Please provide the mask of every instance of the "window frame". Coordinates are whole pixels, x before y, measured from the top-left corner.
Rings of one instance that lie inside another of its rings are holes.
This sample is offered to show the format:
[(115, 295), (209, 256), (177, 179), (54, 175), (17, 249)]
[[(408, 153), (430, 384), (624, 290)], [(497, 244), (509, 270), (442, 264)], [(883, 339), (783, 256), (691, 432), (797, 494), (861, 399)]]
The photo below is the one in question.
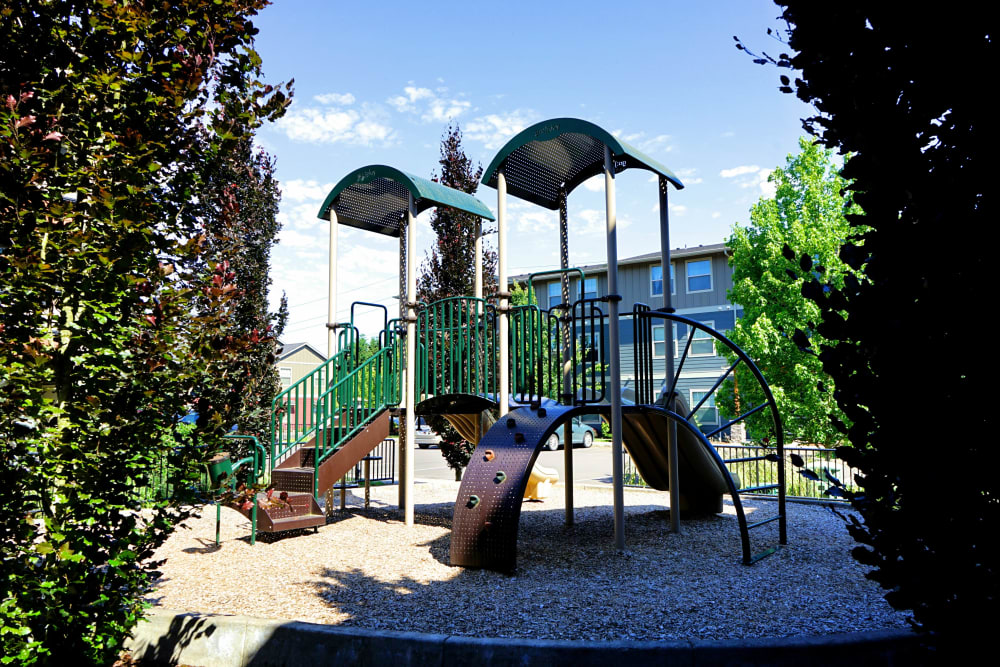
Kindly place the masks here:
[[(706, 338), (696, 338), (691, 341), (691, 349), (688, 356), (693, 358), (698, 357), (702, 358), (718, 356), (714, 346), (714, 337), (710, 335), (706, 334)], [(694, 353), (694, 346), (698, 341), (708, 339), (712, 344), (712, 353)], [(699, 322), (711, 329), (715, 329), (715, 320), (707, 320)], [(691, 333), (690, 331), (689, 336), (693, 336), (695, 332), (702, 331), (699, 329), (690, 327)]]
[[(279, 383), (283, 389), (287, 389), (292, 385), (293, 371), (292, 367), (283, 366), (279, 366), (278, 369), (279, 379)], [(285, 385), (285, 380), (283, 376), (287, 370), (288, 381)]]
[[(582, 296), (581, 298), (596, 298), (600, 296), (599, 287), (599, 280), (596, 276), (591, 278), (584, 278), (581, 292)], [(587, 291), (587, 283), (593, 280), (594, 286), (593, 297), (589, 297), (587, 296), (590, 292)]]
[[(710, 409), (714, 411), (715, 416), (713, 421), (707, 421), (699, 418), (699, 423), (703, 425), (716, 425), (720, 424), (718, 407), (715, 403), (715, 394), (711, 392), (711, 388), (689, 388), (689, 393), (690, 405), (692, 409), (701, 399), (695, 399), (695, 393), (710, 394), (711, 397), (709, 402), (702, 406), (699, 411)], [(693, 416), (698, 417), (697, 412)]]
[[(562, 300), (561, 281), (548, 282), (546, 287), (548, 304), (547, 306), (550, 310), (557, 303), (561, 304)], [(557, 297), (558, 301), (554, 304), (552, 291), (553, 287), (557, 287)]]
[[(663, 280), (662, 263), (650, 264), (650, 296), (655, 297), (662, 297), (664, 293), (662, 284)], [(653, 269), (657, 268), (661, 269), (661, 277), (659, 282), (661, 283), (661, 293), (656, 293), (653, 289), (653, 284), (654, 280), (653, 275)], [(670, 262), (670, 275), (671, 295), (676, 295), (675, 266), (675, 262)]]
[[(685, 277), (686, 293), (690, 294), (711, 292), (714, 288), (714, 263), (712, 257), (696, 259), (687, 260), (685, 264)], [(706, 289), (690, 290), (690, 282), (692, 275), (690, 271), (690, 265), (694, 263), (700, 263), (702, 262), (708, 262), (709, 270), (707, 274), (697, 274), (693, 277), (702, 277), (707, 275), (709, 279), (709, 287)]]

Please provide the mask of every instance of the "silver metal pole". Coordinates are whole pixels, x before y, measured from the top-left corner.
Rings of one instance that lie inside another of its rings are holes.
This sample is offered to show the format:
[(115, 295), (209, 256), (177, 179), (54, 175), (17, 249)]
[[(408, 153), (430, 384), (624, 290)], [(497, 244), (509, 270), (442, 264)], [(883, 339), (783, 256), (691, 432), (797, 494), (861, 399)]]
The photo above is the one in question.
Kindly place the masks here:
[[(475, 227), (475, 235), (474, 252), (475, 256), (474, 263), (475, 272), (474, 285), (474, 297), (478, 299), (483, 299), (483, 277), (482, 254), (482, 247), (483, 243), (482, 236), (482, 219), (477, 219)], [(477, 306), (477, 315), (478, 313), (478, 304)]]
[(416, 420), (415, 411), (416, 338), (416, 310), (415, 306), (416, 288), (415, 256), (416, 252), (416, 218), (415, 203), (411, 192), (408, 196), (407, 223), (407, 259), (406, 263), (407, 285), (406, 307), (407, 313), (406, 327), (407, 331), (406, 354), (407, 358), (406, 375), (406, 413), (405, 417), (407, 424), (404, 449), (404, 456), (406, 475), (405, 485), (404, 522), (407, 527), (414, 526), (413, 476)]
[[(566, 525), (574, 525), (574, 506), (573, 487), (574, 481), (572, 435), (572, 419), (564, 425), (563, 437), (564, 447), (565, 519)], [(571, 318), (564, 318), (562, 330), (562, 393), (564, 397), (570, 396), (572, 391), (571, 382), (571, 341), (570, 334)], [(568, 249), (568, 225), (567, 198), (565, 190), (561, 189), (559, 195), (560, 239), (560, 268), (564, 270), (569, 268)], [(568, 273), (561, 273), (561, 294), (564, 307), (563, 316), (570, 312), (564, 309), (570, 304), (570, 282)]]
[[(408, 427), (408, 421), (405, 415), (401, 413), (398, 420), (398, 439), (397, 443), (399, 467), (398, 505), (400, 510), (405, 512), (407, 493), (407, 486), (404, 482), (407, 477), (406, 460), (405, 456)], [(408, 227), (403, 223), (400, 227), (399, 248), (400, 267), (399, 278), (399, 320), (404, 322), (408, 311), (406, 306), (407, 264), (407, 235)], [(403, 371), (400, 376), (401, 388), (401, 402), (404, 413), (407, 405), (407, 376), (406, 367), (407, 359), (405, 354), (402, 360)]]
[(499, 394), (498, 398), (499, 406), (499, 413), (502, 418), (509, 410), (509, 365), (510, 361), (509, 338), (509, 318), (507, 310), (510, 304), (509, 299), (505, 296), (509, 291), (507, 276), (506, 217), (506, 182), (504, 172), (502, 168), (498, 171), (497, 178), (498, 206), (497, 210), (498, 240), (498, 289), (501, 295), (499, 301)]
[[(660, 175), (659, 180), (659, 201), (662, 279), (663, 289), (663, 311), (673, 312), (671, 293), (672, 289), (670, 277), (670, 250), (668, 208), (668, 181)], [(667, 432), (668, 472), (670, 509), (670, 532), (680, 533), (680, 516), (677, 426), (675, 421), (669, 420)], [(664, 320), (665, 360), (665, 388), (673, 387), (674, 367), (674, 340), (672, 323)], [(675, 411), (675, 404), (672, 397), (667, 397), (667, 409)]]
[(607, 235), (608, 296), (609, 324), (608, 346), (611, 413), (615, 545), (620, 552), (625, 549), (624, 517), (622, 419), (619, 332), (619, 312), (617, 278), (618, 265), (617, 254), (617, 234), (614, 165), (610, 149), (605, 145), (605, 178)]
[(336, 289), (338, 229), (338, 219), (335, 209), (332, 205), (329, 212), (330, 230), (329, 229), (328, 293), (327, 338), (328, 345), (327, 358), (333, 357), (335, 344), (335, 329), (332, 325), (336, 324), (337, 305), (336, 300), (337, 293)]

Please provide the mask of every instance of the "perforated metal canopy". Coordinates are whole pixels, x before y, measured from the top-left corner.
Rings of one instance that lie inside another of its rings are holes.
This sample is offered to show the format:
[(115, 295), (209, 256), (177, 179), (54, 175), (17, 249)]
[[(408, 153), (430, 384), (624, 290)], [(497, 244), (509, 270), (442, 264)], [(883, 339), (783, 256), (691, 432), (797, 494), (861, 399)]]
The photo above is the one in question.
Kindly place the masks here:
[(604, 171), (604, 147), (609, 146), (613, 157), (615, 174), (630, 168), (639, 168), (651, 171), (665, 178), (679, 189), (685, 187), (678, 177), (663, 165), (593, 123), (575, 118), (559, 118), (540, 122), (520, 132), (501, 149), (485, 171), (482, 183), (497, 188), (497, 173), (502, 166), (509, 194), (550, 209), (558, 209), (560, 188), (565, 187), (566, 195), (589, 178)]
[(336, 211), (338, 223), (394, 237), (400, 236), (400, 223), (405, 217), (408, 205), (408, 193), (412, 194), (417, 213), (435, 206), (446, 206), (490, 220), (495, 220), (488, 207), (475, 197), (466, 193), (385, 165), (369, 165), (355, 170), (342, 178), (326, 197), (318, 213), (319, 218), (328, 220), (331, 207)]

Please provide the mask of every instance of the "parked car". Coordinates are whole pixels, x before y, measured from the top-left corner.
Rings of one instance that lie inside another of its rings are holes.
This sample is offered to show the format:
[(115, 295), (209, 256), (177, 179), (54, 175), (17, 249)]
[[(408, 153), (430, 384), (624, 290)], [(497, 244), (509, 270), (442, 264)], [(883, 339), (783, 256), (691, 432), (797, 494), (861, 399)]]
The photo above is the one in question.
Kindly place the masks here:
[(433, 431), (426, 422), (423, 417), (419, 417), (417, 427), (414, 436), (414, 440), (420, 449), (427, 449), (433, 446), (439, 445), (442, 439), (440, 435)]
[[(580, 417), (574, 417), (572, 420), (572, 442), (573, 446), (580, 445), (585, 448), (591, 447), (595, 437), (595, 430), (581, 421)], [(561, 425), (554, 434), (550, 436), (545, 445), (546, 449), (550, 451), (554, 451), (560, 448), (563, 444), (563, 437), (564, 427)]]

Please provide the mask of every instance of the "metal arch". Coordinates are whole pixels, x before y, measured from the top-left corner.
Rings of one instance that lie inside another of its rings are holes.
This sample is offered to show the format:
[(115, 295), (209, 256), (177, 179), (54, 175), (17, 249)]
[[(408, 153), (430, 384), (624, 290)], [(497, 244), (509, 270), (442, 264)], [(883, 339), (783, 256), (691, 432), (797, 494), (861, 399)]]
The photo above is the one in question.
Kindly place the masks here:
[[(741, 362), (745, 364), (764, 392), (764, 403), (750, 409), (713, 431), (709, 435), (717, 433), (743, 420), (767, 406), (770, 410), (774, 429), (776, 453), (780, 462), (777, 467), (778, 494), (779, 538), (780, 544), (787, 544), (784, 454), (784, 438), (783, 425), (776, 401), (764, 376), (749, 356), (738, 346), (722, 333), (702, 323), (683, 316), (658, 310), (647, 310), (646, 304), (636, 304), (633, 311), (634, 317), (647, 319), (658, 318), (682, 324), (691, 328), (703, 331), (729, 348), (739, 358), (720, 378), (699, 404), (690, 408), (690, 413), (687, 417), (679, 416), (682, 421), (686, 421), (697, 412), (708, 396), (715, 392), (724, 380)], [(679, 369), (683, 368), (693, 337), (689, 335), (687, 344), (681, 357), (677, 372), (670, 387), (665, 389), (665, 397), (673, 395), (680, 377)], [(741, 518), (741, 526), (745, 524), (745, 518)]]
[(604, 171), (603, 147), (607, 146), (613, 154), (616, 174), (628, 168), (641, 168), (654, 172), (672, 183), (679, 189), (685, 187), (680, 179), (665, 166), (591, 122), (573, 118), (555, 118), (535, 124), (519, 133), (500, 149), (484, 173), (483, 184), (496, 188), (498, 172), (503, 167), (510, 194), (553, 210), (558, 209), (561, 196), (568, 194), (585, 180)]
[(376, 164), (358, 168), (346, 175), (330, 190), (317, 215), (321, 219), (328, 219), (330, 209), (335, 207), (339, 223), (392, 236), (400, 236), (399, 224), (405, 215), (408, 205), (408, 192), (412, 197), (418, 214), (424, 210), (436, 206), (446, 206), (493, 221), (494, 217), (488, 207), (472, 195), (408, 173), (390, 166)]

